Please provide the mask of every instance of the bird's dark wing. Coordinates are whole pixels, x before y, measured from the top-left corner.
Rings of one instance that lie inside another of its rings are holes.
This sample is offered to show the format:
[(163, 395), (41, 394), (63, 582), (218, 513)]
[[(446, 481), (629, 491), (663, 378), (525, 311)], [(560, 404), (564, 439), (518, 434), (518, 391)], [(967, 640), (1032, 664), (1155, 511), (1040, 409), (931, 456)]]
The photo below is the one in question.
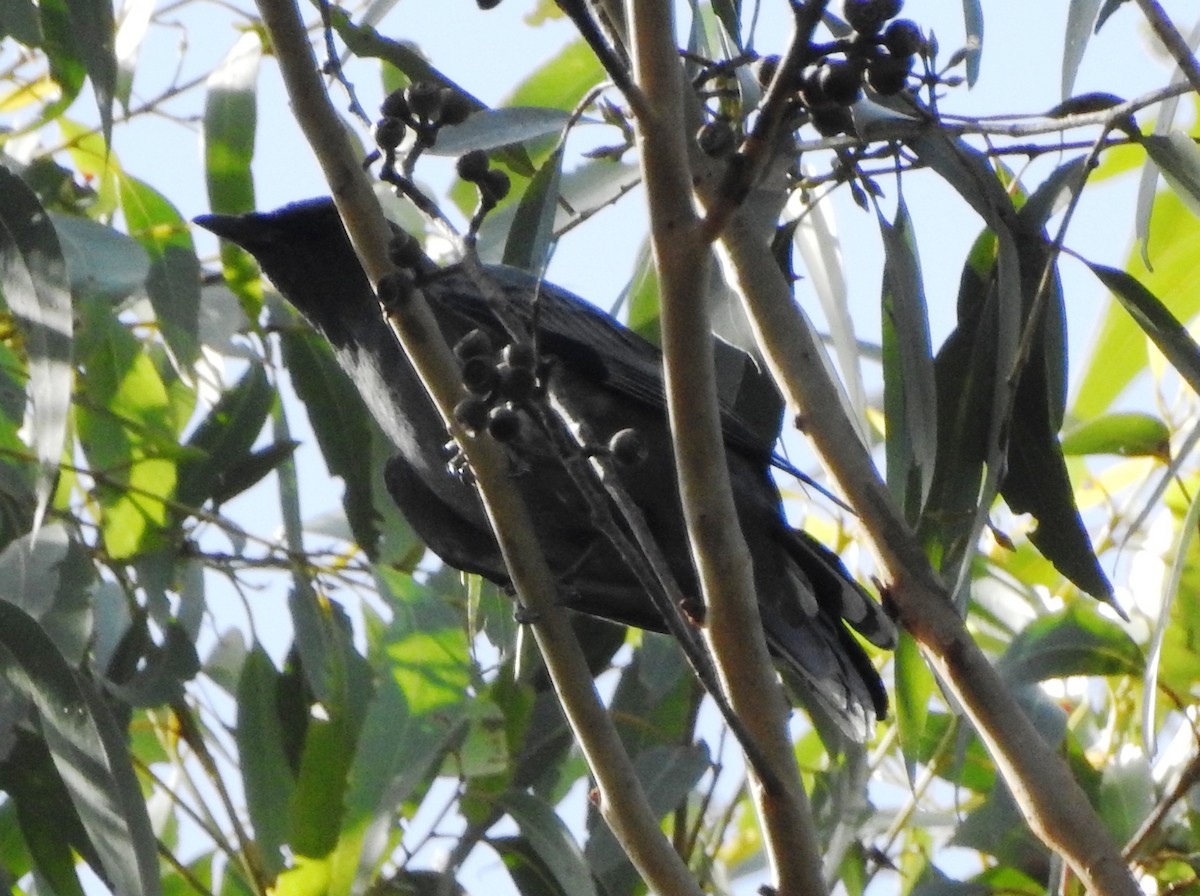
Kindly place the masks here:
[[(390, 492), (421, 537), (447, 562), (504, 584), (508, 576), (474, 488), (445, 466), (443, 423), (384, 320), (331, 201), (317, 199), (265, 214), (197, 219), (199, 224), (251, 251), (281, 293), (331, 342), (336, 357), (399, 452), (386, 473)], [(755, 588), (769, 644), (810, 705), (852, 737), (862, 738), (887, 704), (877, 673), (845, 627), (849, 623), (877, 644), (889, 645), (894, 634), (889, 620), (846, 572), (836, 557), (804, 533), (790, 529), (783, 518), (780, 495), (768, 472), (779, 416), (746, 418), (727, 403), (722, 417), (735, 502), (754, 570)], [(618, 429), (633, 428), (648, 445), (647, 459), (621, 473), (626, 490), (644, 513), (685, 596), (699, 597), (679, 500), (657, 348), (570, 293), (545, 283), (534, 315), (535, 278), (508, 268), (491, 268), (487, 273), (515, 317), (536, 324), (539, 349), (557, 366), (555, 383), (604, 444)], [(559, 577), (563, 604), (579, 611), (660, 631), (665, 624), (643, 587), (596, 524), (552, 444), (534, 427), (511, 448), (512, 477), (528, 505), (549, 564)], [(510, 338), (475, 281), (458, 267), (423, 278), (420, 285), (447, 340), (455, 343), (474, 327), (483, 330), (498, 347)], [(768, 386), (749, 377), (741, 385), (752, 393)]]

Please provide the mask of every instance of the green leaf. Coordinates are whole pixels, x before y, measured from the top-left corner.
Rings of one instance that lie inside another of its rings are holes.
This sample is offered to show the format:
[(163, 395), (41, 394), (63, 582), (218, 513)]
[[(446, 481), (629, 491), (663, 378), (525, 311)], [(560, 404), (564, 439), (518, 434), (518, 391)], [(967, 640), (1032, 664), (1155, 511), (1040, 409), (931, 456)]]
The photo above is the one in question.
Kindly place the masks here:
[(39, 19), (42, 33), (41, 47), (48, 57), (51, 78), (60, 88), (62, 95), (58, 101), (51, 103), (41, 111), (41, 121), (56, 120), (74, 101), (80, 92), (87, 76), (87, 70), (75, 37), (74, 25), (68, 0), (41, 0), (38, 4)]
[(50, 213), (50, 218), (59, 239), (67, 266), (72, 294), (76, 296), (86, 296), (116, 303), (143, 288), (150, 270), (150, 263), (146, 252), (136, 240), (109, 227), (89, 219)]
[(916, 519), (929, 494), (936, 464), (938, 439), (937, 392), (927, 310), (912, 224), (907, 208), (899, 197), (895, 224), (889, 224), (880, 214), (878, 219), (885, 253), (881, 301), (882, 307), (887, 476), (889, 486), (911, 519)]
[(379, 683), (367, 706), (347, 778), (344, 816), (338, 841), (332, 855), (329, 893), (339, 896), (362, 892), (390, 851), (389, 840), (397, 813), (426, 785), (468, 730), (470, 663), (467, 640), (461, 622), (438, 596), (423, 588), (403, 574), (381, 567), (378, 580), (381, 594), (397, 605), (394, 622), (383, 634), (373, 661)]
[(93, 303), (86, 306), (80, 349), (86, 374), (82, 381), (83, 400), (75, 409), (81, 444), (93, 470), (103, 476), (96, 486), (102, 511), (101, 526), (106, 549), (112, 559), (125, 559), (165, 547), (168, 516), (166, 500), (173, 494), (176, 482), (176, 456), (179, 452), (172, 406), (157, 368), (135, 337), (106, 308)]
[[(16, 821), (37, 872), (50, 884), (53, 893), (63, 896), (83, 896), (84, 892), (76, 873), (76, 851), (94, 868), (101, 869), (103, 865), (84, 828), (67, 789), (44, 740), (29, 731), (17, 729), (10, 751), (0, 764), (0, 788), (16, 807)], [(21, 873), (14, 869), (13, 877)]]
[(155, 311), (161, 333), (176, 365), (187, 371), (198, 357), (200, 348), (199, 331), (200, 270), (188, 224), (165, 197), (148, 185), (129, 176), (120, 179), (121, 206), (131, 235), (139, 241), (150, 257), (151, 268), (146, 285), (151, 304)]
[(1115, 413), (1102, 416), (1073, 428), (1062, 436), (1061, 442), (1064, 455), (1077, 455), (1114, 454), (1124, 456), (1154, 456), (1166, 462), (1170, 461), (1170, 430), (1162, 420), (1151, 415), (1140, 413)]
[(105, 143), (111, 143), (112, 107), (116, 88), (117, 66), (114, 47), (115, 39), (115, 27), (112, 0), (66, 0), (73, 42), (91, 80), (99, 111)]
[(344, 799), (362, 725), (375, 686), (366, 662), (353, 646), (349, 621), (343, 609), (334, 602), (321, 599), (309, 589), (296, 588), (289, 601), (295, 633), (295, 643), (307, 682), (323, 710), (322, 716), (309, 719), (289, 819), (289, 841), (294, 852), (315, 859), (328, 856), (337, 843), (345, 808)]
[(895, 654), (895, 710), (901, 745), (907, 770), (911, 779), (918, 763), (920, 746), (925, 736), (929, 715), (929, 702), (938, 687), (931, 671), (921, 655), (916, 642), (908, 632), (901, 631)]
[(1146, 335), (1161, 343), (1160, 348), (1195, 390), (1200, 391), (1200, 369), (1194, 344), (1177, 322), (1190, 320), (1200, 309), (1200, 292), (1193, 287), (1200, 279), (1200, 222), (1173, 192), (1164, 191), (1153, 201), (1156, 226), (1152, 271), (1143, 263), (1136, 251), (1131, 254), (1124, 272), (1091, 264), (1092, 270), (1120, 300), (1106, 312), (1091, 353), (1091, 359), (1080, 378), (1071, 412), (1077, 419), (1091, 419), (1108, 410), (1113, 401), (1148, 364)]
[(55, 474), (64, 449), (73, 377), (72, 362), (73, 312), (65, 263), (54, 228), (36, 197), (19, 178), (0, 165), (0, 296), (13, 314), (23, 334), (27, 354), (32, 413), (30, 424), (33, 447), (41, 468), (36, 487), (37, 503), (35, 518), (39, 518), (46, 508)]
[(1153, 342), (1194, 391), (1200, 394), (1200, 348), (1185, 327), (1162, 301), (1137, 279), (1125, 272), (1090, 263), (1088, 267), (1110, 289), (1133, 320)]
[[(653, 746), (636, 754), (634, 761), (636, 776), (655, 815), (661, 817), (680, 806), (700, 778), (712, 765), (705, 747), (699, 743), (686, 746)], [(585, 849), (588, 864), (604, 892), (627, 893), (638, 878), (624, 851), (618, 844), (609, 827), (594, 814), (589, 817), (590, 836)]]
[(566, 111), (550, 108), (513, 107), (492, 110), (481, 110), (472, 114), (461, 124), (447, 127), (439, 134), (437, 142), (428, 152), (433, 155), (458, 156), (475, 149), (489, 151), (549, 136), (561, 135), (572, 115)]
[(1140, 648), (1120, 626), (1102, 616), (1095, 607), (1082, 603), (1076, 603), (1062, 611), (1036, 620), (1019, 633), (998, 663), (1001, 672), (1010, 683), (1023, 684), (1076, 675), (1126, 675), (1140, 679), (1145, 662)]
[(1155, 134), (1143, 137), (1141, 141), (1151, 158), (1159, 167), (1166, 181), (1193, 214), (1200, 214), (1200, 152), (1191, 136), (1179, 130), (1172, 130), (1164, 135)]
[(264, 426), (277, 395), (260, 364), (253, 364), (236, 385), (225, 393), (188, 439), (187, 446), (196, 450), (180, 463), (175, 500), (189, 507), (199, 508), (220, 490), (228, 491), (228, 477), (235, 465), (248, 461), (251, 448)]
[(36, 535), (26, 534), (9, 545), (0, 556), (0, 594), (8, 595), (8, 600), (35, 619), (68, 662), (76, 664), (82, 661), (93, 634), (94, 613), (91, 601), (91, 587), (95, 578), (95, 570), (88, 547), (70, 536), (62, 525), (55, 523), (43, 527)]
[(283, 730), (277, 708), (277, 686), (280, 676), (261, 646), (256, 646), (246, 657), (238, 683), (237, 696), (237, 720), (235, 734), (246, 803), (258, 850), (265, 869), (271, 875), (277, 875), (284, 867), (282, 852), (289, 823), (289, 810), (295, 787), (284, 745)]
[(42, 42), (42, 35), (38, 17), (38, 7), (30, 0), (7, 0), (0, 8), (0, 37), (10, 36), (25, 47), (38, 47)]
[(256, 87), (263, 49), (260, 33), (248, 29), (207, 78), (204, 113), (205, 171), (210, 207), (217, 214), (238, 214), (255, 210), (255, 198), (251, 164), (253, 157), (257, 118)]
[(0, 676), (37, 707), (42, 734), (115, 892), (132, 896), (156, 896), (160, 892), (156, 842), (123, 737), (102, 698), (72, 670), (38, 624), (27, 613), (4, 601), (0, 601)]
[(1121, 762), (1105, 763), (1096, 809), (1115, 843), (1127, 843), (1138, 832), (1145, 820), (1151, 816), (1158, 800), (1156, 784), (1147, 758), (1144, 754)]
[(571, 896), (573, 889), (563, 889), (553, 871), (526, 837), (509, 836), (490, 838), (488, 842), (500, 857), (520, 896)]
[(560, 52), (525, 79), (504, 102), (505, 107), (538, 107), (546, 109), (573, 110), (582, 100), (588, 91), (607, 77), (602, 66), (584, 39), (580, 38), (567, 44)]
[(342, 502), (356, 542), (372, 557), (381, 534), (374, 497), (382, 482), (381, 467), (363, 461), (374, 456), (365, 448), (382, 438), (356, 389), (334, 360), (328, 345), (311, 331), (287, 328), (281, 335), (283, 358), (297, 395), (303, 403), (329, 472), (342, 478), (345, 486)]
[(530, 849), (553, 879), (556, 892), (575, 896), (596, 896), (597, 892), (588, 864), (574, 837), (550, 805), (528, 793), (514, 791), (505, 795), (502, 801), (504, 808), (516, 823)]
[(562, 148), (549, 156), (530, 182), (519, 202), (505, 247), (503, 263), (536, 274), (543, 270), (548, 261), (553, 244), (555, 219), (560, 199), (559, 190), (563, 159)]

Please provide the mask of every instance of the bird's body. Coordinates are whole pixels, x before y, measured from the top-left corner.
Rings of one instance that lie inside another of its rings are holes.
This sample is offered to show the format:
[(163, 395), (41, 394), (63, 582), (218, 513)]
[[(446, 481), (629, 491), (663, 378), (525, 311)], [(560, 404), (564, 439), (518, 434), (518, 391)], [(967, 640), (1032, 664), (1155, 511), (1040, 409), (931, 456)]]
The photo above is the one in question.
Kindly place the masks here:
[[(331, 200), (313, 200), (266, 214), (203, 217), (198, 223), (251, 252), (280, 292), (323, 334), (398, 453), (386, 471), (388, 490), (428, 547), (449, 565), (507, 583), (507, 572), (472, 483), (446, 463), (444, 424), (383, 318), (370, 284), (358, 263)], [(779, 492), (769, 472), (780, 417), (739, 414), (725, 407), (722, 423), (735, 502), (752, 561), (761, 614), (771, 650), (797, 675), (808, 700), (854, 738), (862, 737), (887, 706), (880, 679), (845, 626), (849, 623), (875, 643), (890, 647), (894, 630), (879, 608), (851, 579), (835, 555), (784, 521)], [(534, 277), (513, 268), (485, 268), (513, 317), (536, 330), (535, 344), (562, 394), (567, 395), (599, 445), (623, 428), (635, 431), (644, 447), (644, 461), (621, 467), (622, 484), (644, 514), (685, 596), (699, 598), (681, 511), (665, 409), (660, 351), (597, 309), (554, 286), (541, 283), (536, 315), (532, 300), (540, 285)], [(536, 426), (526, 425), (510, 448), (512, 474), (529, 509), (548, 562), (560, 578), (563, 603), (572, 609), (642, 628), (662, 630), (665, 622), (640, 581), (595, 523), (559, 452)], [(473, 279), (457, 267), (425, 276), (418, 282), (447, 341), (454, 345), (473, 329), (487, 333), (498, 348), (510, 339)], [(751, 373), (745, 382), (752, 392), (771, 389)]]

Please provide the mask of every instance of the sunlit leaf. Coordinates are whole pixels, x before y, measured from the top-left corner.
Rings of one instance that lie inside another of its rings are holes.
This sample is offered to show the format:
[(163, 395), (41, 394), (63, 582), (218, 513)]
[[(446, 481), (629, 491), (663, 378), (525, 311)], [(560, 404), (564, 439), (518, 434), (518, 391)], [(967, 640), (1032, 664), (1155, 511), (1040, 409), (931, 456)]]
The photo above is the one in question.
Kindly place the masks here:
[(1061, 443), (1065, 455), (1115, 454), (1125, 456), (1154, 456), (1169, 462), (1170, 456), (1170, 430), (1162, 420), (1151, 415), (1131, 412), (1105, 415), (1075, 427), (1063, 435)]
[[(207, 78), (204, 117), (205, 171), (210, 207), (214, 213), (237, 214), (253, 211), (255, 207), (254, 185), (250, 166), (253, 158), (257, 119), (256, 89), (263, 48), (259, 32), (251, 30), (245, 32)], [(229, 252), (236, 251), (232, 244), (227, 244)]]
[(1007, 680), (1018, 684), (1077, 675), (1127, 675), (1140, 678), (1144, 663), (1141, 651), (1121, 626), (1103, 617), (1093, 606), (1077, 603), (1061, 612), (1036, 620), (1019, 633), (998, 664)]
[(37, 517), (43, 512), (50, 497), (51, 479), (63, 453), (73, 378), (72, 367), (73, 313), (66, 267), (54, 228), (38, 201), (21, 180), (0, 165), (0, 295), (21, 328), (26, 344), (32, 414), (31, 422), (33, 449), (42, 468), (37, 483)]
[(189, 370), (199, 354), (199, 324), (200, 270), (188, 225), (167, 198), (148, 185), (130, 176), (120, 180), (121, 205), (130, 233), (148, 253), (152, 266), (147, 281), (147, 291), (156, 315), (161, 334), (172, 354), (174, 362), (184, 370)]

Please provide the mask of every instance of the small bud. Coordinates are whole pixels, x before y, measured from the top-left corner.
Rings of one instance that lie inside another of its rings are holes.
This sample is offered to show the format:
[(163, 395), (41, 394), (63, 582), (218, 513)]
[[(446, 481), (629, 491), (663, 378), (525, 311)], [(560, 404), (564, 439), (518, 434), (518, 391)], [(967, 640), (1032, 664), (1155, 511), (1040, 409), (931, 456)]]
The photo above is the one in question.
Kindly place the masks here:
[(536, 377), (532, 367), (513, 366), (505, 361), (496, 366), (498, 377), (498, 392), (508, 400), (518, 402), (527, 400), (533, 393), (537, 384)]
[(387, 151), (394, 151), (404, 138), (407, 129), (403, 121), (394, 117), (383, 117), (374, 125), (373, 137), (376, 144), (380, 149)]
[(501, 443), (510, 442), (520, 434), (520, 418), (518, 413), (512, 405), (508, 403), (491, 408), (487, 416), (487, 429), (490, 435)]
[(411, 297), (415, 288), (415, 281), (410, 271), (398, 268), (387, 273), (380, 279), (377, 285), (377, 292), (380, 303), (386, 311), (390, 312), (400, 309)]
[(880, 55), (871, 61), (867, 74), (867, 82), (872, 89), (882, 96), (888, 96), (900, 92), (905, 86), (913, 61), (911, 56), (901, 58), (889, 55)]
[(472, 435), (477, 435), (485, 430), (489, 425), (489, 402), (477, 396), (470, 396), (463, 399), (456, 404), (453, 413), (454, 419)]
[(473, 329), (460, 338), (453, 347), (454, 354), (462, 361), (477, 357), (486, 357), (492, 355), (494, 350), (492, 342), (487, 333), (479, 329)]
[(751, 71), (759, 85), (765, 90), (773, 80), (781, 58), (777, 55), (770, 55), (761, 57), (751, 64)]
[(533, 370), (536, 363), (536, 357), (532, 345), (522, 342), (514, 342), (505, 345), (501, 353), (501, 360), (512, 367)]
[(485, 356), (468, 357), (462, 364), (462, 379), (465, 389), (474, 395), (483, 396), (490, 396), (495, 389), (499, 380), (499, 376), (496, 366)]
[(407, 89), (401, 88), (390, 93), (381, 104), (380, 110), (383, 117), (388, 118), (405, 119), (411, 114), (405, 94)]
[(901, 58), (911, 56), (920, 52), (924, 49), (924, 40), (919, 27), (912, 20), (902, 19), (891, 22), (885, 30), (882, 37), (883, 44), (893, 56)]
[(720, 119), (716, 119), (703, 124), (697, 132), (696, 138), (698, 146), (704, 154), (712, 158), (718, 158), (726, 156), (734, 150), (736, 143), (736, 136), (728, 122)]
[(427, 258), (418, 240), (406, 231), (398, 230), (394, 234), (388, 245), (389, 258), (397, 267), (408, 270), (415, 269), (422, 267)]
[(470, 103), (466, 97), (449, 87), (444, 87), (442, 91), (442, 109), (439, 124), (454, 126), (463, 123), (473, 111)]
[(482, 150), (476, 149), (468, 152), (459, 158), (456, 164), (456, 168), (458, 175), (462, 180), (473, 183), (478, 183), (486, 176), (489, 170), (489, 160), (487, 154)]
[(608, 445), (609, 453), (616, 462), (623, 467), (632, 468), (638, 466), (645, 461), (648, 456), (647, 445), (635, 429), (627, 428), (618, 431), (611, 436)]
[(442, 111), (443, 97), (441, 85), (433, 81), (419, 81), (412, 84), (407, 88), (406, 97), (407, 103), (414, 116), (427, 122), (439, 122)]
[(492, 204), (497, 204), (507, 196), (511, 188), (511, 182), (509, 177), (504, 171), (497, 169), (490, 169), (484, 178), (478, 182), (481, 196)]

